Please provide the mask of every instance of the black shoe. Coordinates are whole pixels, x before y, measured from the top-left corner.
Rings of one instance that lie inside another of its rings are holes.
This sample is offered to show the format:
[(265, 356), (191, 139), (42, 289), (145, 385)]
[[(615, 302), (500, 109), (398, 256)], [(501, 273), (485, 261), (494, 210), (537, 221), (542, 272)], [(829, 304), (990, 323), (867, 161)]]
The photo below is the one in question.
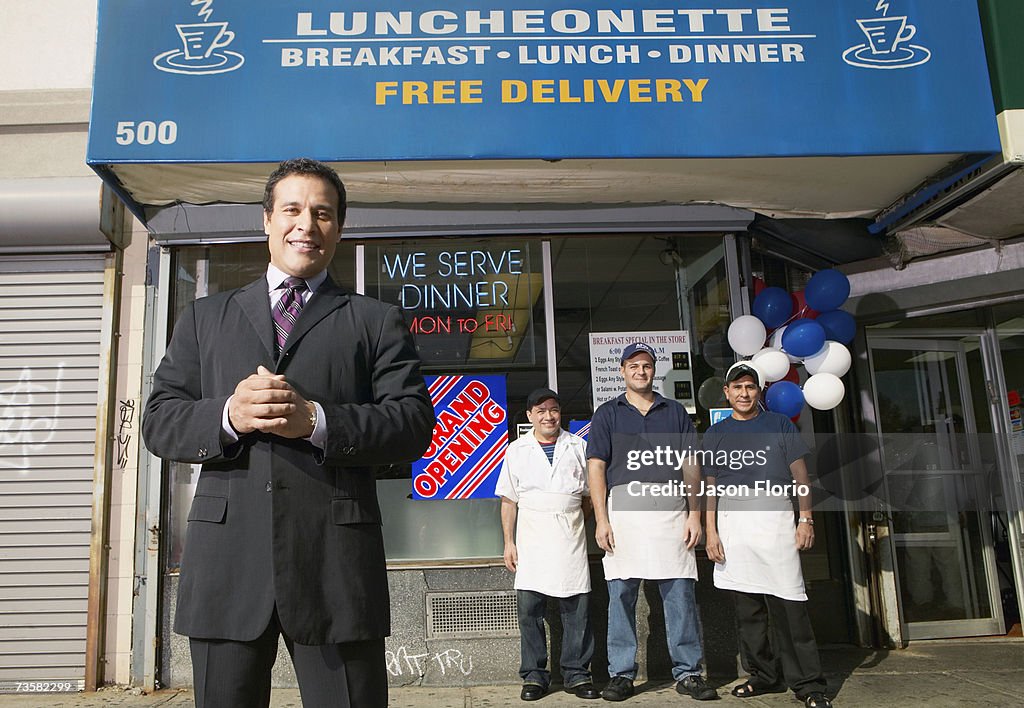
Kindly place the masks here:
[(605, 700), (617, 702), (625, 700), (634, 695), (634, 689), (633, 680), (624, 676), (614, 676), (600, 694)]
[(699, 701), (714, 700), (718, 698), (718, 694), (713, 688), (708, 685), (703, 677), (699, 675), (693, 675), (685, 677), (676, 683), (676, 691), (683, 695), (687, 695)]
[(596, 699), (601, 697), (601, 693), (596, 689), (592, 682), (587, 682), (565, 688), (567, 693), (574, 694), (576, 697), (584, 699)]
[(802, 698), (798, 698), (798, 700), (802, 700), (807, 708), (832, 708), (832, 703), (824, 693), (820, 692), (813, 692)]
[(534, 684), (524, 684), (520, 696), (521, 700), (526, 701), (535, 701), (540, 699), (546, 694), (546, 687)]

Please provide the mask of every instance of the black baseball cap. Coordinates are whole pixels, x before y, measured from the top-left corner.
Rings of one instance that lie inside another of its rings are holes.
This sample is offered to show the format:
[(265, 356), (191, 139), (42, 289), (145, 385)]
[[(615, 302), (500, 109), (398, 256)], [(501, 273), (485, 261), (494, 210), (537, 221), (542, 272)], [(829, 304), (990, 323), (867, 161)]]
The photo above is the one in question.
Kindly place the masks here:
[(657, 360), (655, 349), (645, 342), (635, 342), (625, 347), (620, 358), (620, 365), (625, 363), (629, 359), (639, 353), (647, 353), (655, 363)]
[(758, 387), (762, 386), (761, 375), (757, 369), (744, 360), (733, 364), (728, 370), (725, 376), (725, 380), (726, 384), (731, 383), (745, 376), (751, 376)]
[(554, 399), (557, 403), (561, 403), (558, 394), (553, 390), (546, 388), (538, 388), (531, 392), (528, 397), (526, 403), (526, 408), (528, 411), (547, 400)]

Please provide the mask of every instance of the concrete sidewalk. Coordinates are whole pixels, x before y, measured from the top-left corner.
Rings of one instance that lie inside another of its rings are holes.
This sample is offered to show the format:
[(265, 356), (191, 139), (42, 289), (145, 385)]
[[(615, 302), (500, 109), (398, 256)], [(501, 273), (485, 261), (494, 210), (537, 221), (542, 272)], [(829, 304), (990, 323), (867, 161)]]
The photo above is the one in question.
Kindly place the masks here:
[[(837, 705), (878, 707), (915, 706), (939, 707), (992, 705), (1003, 706), (1024, 705), (1024, 641), (1018, 639), (974, 640), (915, 642), (906, 650), (872, 650), (849, 647), (822, 648), (822, 658)], [(98, 708), (102, 706), (190, 708), (194, 705), (189, 691), (164, 690), (150, 695), (135, 695), (138, 690), (110, 687), (93, 694), (0, 694), (0, 707), (17, 706), (27, 708)], [(520, 705), (518, 684), (498, 686), (440, 687), (405, 686), (391, 689), (391, 708), (488, 708)], [(671, 683), (655, 682), (638, 685), (638, 694), (624, 704), (631, 706), (696, 705), (689, 698), (677, 695)], [(604, 701), (584, 701), (564, 693), (557, 689), (536, 703), (539, 708), (607, 705)], [(798, 706), (788, 693), (741, 700), (746, 707)], [(297, 689), (274, 689), (272, 701), (273, 708), (301, 708), (301, 701)], [(741, 699), (730, 697), (729, 690), (738, 680), (727, 683), (711, 678), (723, 699), (739, 706)]]

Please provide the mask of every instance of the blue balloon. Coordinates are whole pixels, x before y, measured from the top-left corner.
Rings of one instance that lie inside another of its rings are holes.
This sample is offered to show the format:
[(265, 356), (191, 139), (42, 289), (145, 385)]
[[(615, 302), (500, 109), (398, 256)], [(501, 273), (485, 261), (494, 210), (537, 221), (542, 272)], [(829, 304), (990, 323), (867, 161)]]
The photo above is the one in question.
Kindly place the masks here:
[(767, 287), (755, 297), (752, 308), (752, 314), (758, 318), (769, 329), (774, 329), (785, 323), (793, 313), (793, 302), (789, 293), (780, 287)]
[(790, 418), (798, 416), (804, 405), (804, 397), (800, 386), (789, 381), (782, 380), (772, 384), (767, 390), (765, 400), (769, 411), (780, 413)]
[(823, 348), (826, 338), (825, 330), (816, 320), (807, 318), (799, 318), (788, 324), (782, 336), (782, 347), (786, 352), (794, 357), (803, 357), (812, 356)]
[(848, 298), (850, 291), (850, 283), (846, 275), (834, 269), (825, 269), (814, 274), (808, 282), (804, 290), (806, 302), (810, 308), (822, 313), (838, 309)]
[(819, 315), (816, 320), (824, 329), (827, 339), (848, 345), (853, 341), (856, 333), (856, 324), (852, 315), (842, 310), (833, 310)]

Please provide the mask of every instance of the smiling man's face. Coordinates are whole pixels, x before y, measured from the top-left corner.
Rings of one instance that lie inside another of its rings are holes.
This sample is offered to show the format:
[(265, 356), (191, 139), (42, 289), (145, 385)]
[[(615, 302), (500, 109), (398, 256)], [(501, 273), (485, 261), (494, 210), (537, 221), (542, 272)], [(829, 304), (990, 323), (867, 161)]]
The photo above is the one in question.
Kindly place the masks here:
[(750, 375), (745, 375), (736, 380), (729, 383), (723, 388), (726, 397), (735, 414), (742, 418), (756, 417), (758, 410), (757, 405), (761, 394), (759, 386)]
[(341, 231), (338, 213), (338, 193), (331, 184), (317, 176), (294, 174), (283, 179), (274, 187), (272, 212), (264, 214), (264, 230), (268, 237), (271, 264), (291, 276), (309, 278), (326, 269), (334, 255)]

